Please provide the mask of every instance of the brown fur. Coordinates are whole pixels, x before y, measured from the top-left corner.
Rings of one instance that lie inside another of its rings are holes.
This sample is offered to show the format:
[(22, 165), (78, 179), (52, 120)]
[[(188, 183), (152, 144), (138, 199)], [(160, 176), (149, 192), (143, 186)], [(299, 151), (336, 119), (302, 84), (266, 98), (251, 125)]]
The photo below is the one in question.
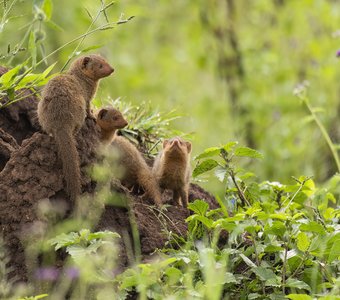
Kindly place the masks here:
[(174, 138), (169, 140), (165, 140), (163, 143), (163, 149), (155, 160), (153, 168), (153, 173), (157, 180), (161, 189), (169, 189), (173, 191), (173, 203), (187, 207), (188, 203), (188, 198), (190, 178), (190, 163), (191, 143), (186, 141), (179, 137)]
[(81, 192), (79, 159), (74, 136), (83, 125), (86, 115), (91, 116), (90, 107), (90, 102), (95, 94), (97, 89), (99, 79), (109, 76), (113, 71), (112, 67), (99, 55), (88, 55), (77, 59), (72, 64), (68, 72), (59, 75), (50, 80), (43, 90), (42, 95), (42, 99), (38, 105), (38, 116), (39, 122), (42, 127), (47, 133), (52, 134), (56, 141), (60, 158), (62, 162), (63, 175), (66, 182), (66, 189), (73, 203)]
[(124, 118), (122, 114), (117, 110), (113, 108), (109, 108), (107, 109), (101, 109), (98, 114), (97, 117), (96, 121), (98, 126), (100, 130), (100, 140), (103, 144), (107, 144), (111, 143), (113, 139), (117, 129), (119, 129), (123, 128), (128, 125), (128, 123)]
[(141, 186), (149, 197), (152, 198), (156, 205), (161, 206), (161, 195), (156, 181), (153, 176), (150, 168), (146, 163), (140, 152), (138, 151), (136, 147), (125, 138), (116, 134), (116, 130), (124, 127), (128, 124), (119, 111), (112, 109), (109, 110), (105, 109), (98, 112), (97, 123), (101, 129), (101, 141), (105, 144), (112, 142), (112, 146), (119, 152), (120, 156), (119, 164), (123, 167), (124, 173), (121, 179), (127, 186), (133, 186), (137, 184)]

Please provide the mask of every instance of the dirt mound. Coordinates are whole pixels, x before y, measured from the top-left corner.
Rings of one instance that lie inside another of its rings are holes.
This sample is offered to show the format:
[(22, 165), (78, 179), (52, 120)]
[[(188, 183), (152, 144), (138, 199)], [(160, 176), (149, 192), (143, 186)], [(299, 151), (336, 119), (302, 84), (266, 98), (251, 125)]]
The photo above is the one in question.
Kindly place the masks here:
[(2, 129), (0, 127), (0, 171), (2, 170), (9, 159), (11, 154), (14, 150), (18, 149), (19, 147), (15, 139), (9, 134)]
[[(1, 128), (8, 133), (13, 136), (19, 145), (21, 144), (23, 140), (29, 137), (41, 128), (38, 122), (36, 113), (38, 101), (37, 97), (33, 91), (27, 89), (23, 89), (16, 92), (16, 99), (22, 99), (6, 107), (0, 109), (0, 128)], [(0, 104), (4, 105), (9, 101), (8, 97), (0, 97)], [(0, 66), (0, 77), (9, 70), (4, 67)]]
[[(29, 93), (27, 98), (4, 109), (0, 109), (0, 227), (10, 258), (9, 265), (12, 269), (10, 277), (20, 281), (27, 281), (30, 261), (25, 259), (24, 246), (25, 239), (32, 244), (34, 240), (34, 229), (37, 224), (45, 224), (52, 221), (42, 217), (37, 208), (43, 202), (62, 204), (64, 208), (63, 217), (67, 218), (68, 200), (65, 193), (61, 169), (61, 163), (58, 157), (54, 139), (48, 135), (37, 131), (39, 127), (36, 123), (35, 114), (37, 99)], [(132, 192), (122, 189), (119, 194), (125, 194), (129, 200), (131, 211), (126, 208), (107, 205), (102, 208), (102, 212), (98, 222), (93, 230), (101, 230), (108, 229), (118, 232), (122, 236), (121, 243), (120, 261), (122, 269), (130, 262), (129, 253), (139, 248), (144, 258), (153, 252), (158, 248), (162, 248), (168, 240), (168, 233), (172, 232), (181, 236), (185, 236), (187, 228), (185, 221), (189, 214), (188, 210), (181, 207), (168, 206), (161, 210), (152, 206), (150, 199), (145, 199), (137, 192)], [(93, 119), (88, 118), (76, 138), (80, 161), (82, 176), (82, 192), (93, 195), (96, 183), (92, 181), (87, 172), (88, 167), (97, 161), (96, 150), (99, 143), (97, 128)], [(190, 201), (197, 199), (205, 199), (213, 209), (217, 206), (214, 198), (197, 185), (191, 184), (189, 197)], [(163, 203), (170, 202), (171, 198), (170, 193), (163, 193)], [(134, 226), (138, 229), (139, 241), (134, 244)], [(63, 265), (58, 260), (57, 265)], [(47, 227), (42, 226), (42, 231)]]

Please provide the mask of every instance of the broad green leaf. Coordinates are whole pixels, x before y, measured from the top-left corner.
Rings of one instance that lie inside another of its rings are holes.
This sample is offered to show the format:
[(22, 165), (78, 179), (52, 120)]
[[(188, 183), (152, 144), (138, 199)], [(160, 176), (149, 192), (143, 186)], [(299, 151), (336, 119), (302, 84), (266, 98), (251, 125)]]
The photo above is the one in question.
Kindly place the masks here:
[(68, 234), (63, 233), (54, 238), (48, 241), (51, 245), (55, 245), (55, 250), (57, 250), (63, 247), (65, 247), (71, 245), (75, 243), (79, 237), (78, 233), (72, 232)]
[(190, 203), (189, 202), (188, 208), (197, 214), (203, 216), (205, 215), (209, 207), (208, 203), (202, 200), (195, 200), (194, 202)]
[(52, 0), (44, 0), (44, 1), (42, 5), (42, 10), (44, 11), (46, 18), (47, 22), (48, 21), (51, 19), (53, 6)]
[(270, 269), (262, 267), (256, 267), (252, 268), (252, 270), (260, 279), (264, 281), (269, 280), (276, 277), (275, 273)]
[(131, 269), (129, 269), (121, 275), (119, 277), (121, 282), (120, 289), (125, 289), (136, 286), (138, 283), (138, 274), (135, 270)]
[(246, 147), (238, 147), (234, 152), (235, 155), (238, 156), (242, 157), (259, 158), (263, 158), (263, 155), (259, 152), (253, 149)]
[(224, 283), (237, 283), (237, 281), (235, 277), (232, 273), (228, 272), (225, 273)]
[(107, 230), (103, 231), (101, 231), (93, 233), (88, 234), (87, 240), (92, 241), (90, 240), (97, 239), (104, 239), (111, 238), (109, 239), (116, 238), (120, 238), (120, 235), (118, 233)]
[(286, 296), (288, 299), (295, 300), (312, 300), (313, 298), (306, 294), (290, 294)]
[(337, 235), (338, 238), (333, 240), (332, 238), (332, 247), (331, 247), (329, 255), (327, 260), (329, 264), (330, 263), (334, 261), (340, 259), (340, 234)]
[(264, 252), (270, 253), (279, 252), (283, 250), (283, 248), (279, 246), (269, 245), (267, 245), (264, 250)]
[(286, 231), (287, 228), (286, 227), (284, 223), (280, 221), (274, 221), (272, 224), (272, 226), (265, 226), (264, 232), (267, 234), (272, 234), (277, 236), (282, 237)]
[(217, 177), (220, 182), (223, 182), (224, 181), (226, 177), (225, 177), (227, 173), (227, 169), (223, 167), (220, 166), (216, 168), (214, 173), (216, 177)]
[(193, 159), (198, 160), (200, 159), (209, 157), (216, 156), (220, 154), (221, 148), (217, 147), (211, 147), (206, 149), (200, 154)]
[(30, 33), (28, 45), (28, 49), (29, 49), (32, 60), (32, 67), (34, 68), (36, 64), (37, 55), (37, 51), (35, 39), (35, 35), (33, 31), (30, 32)]
[(4, 74), (0, 77), (0, 84), (5, 88), (6, 88), (10, 87), (12, 80), (19, 72), (23, 65), (19, 65), (14, 68), (10, 70)]
[(302, 232), (300, 232), (297, 236), (297, 246), (299, 250), (304, 252), (308, 249), (310, 244), (310, 240), (306, 233)]
[(197, 176), (202, 174), (213, 169), (218, 165), (217, 161), (216, 161), (212, 159), (208, 159), (202, 162), (197, 166), (195, 168), (193, 172), (193, 177), (197, 177)]
[(240, 256), (243, 260), (248, 266), (253, 268), (257, 268), (256, 264), (252, 262), (249, 258), (244, 255), (244, 254), (241, 253), (239, 254)]
[(288, 214), (282, 213), (274, 213), (276, 214), (271, 214), (268, 216), (272, 219), (287, 220), (291, 218)]
[(157, 265), (159, 268), (163, 268), (162, 269), (175, 262), (178, 261), (178, 258), (174, 257), (170, 257), (170, 258), (165, 259), (158, 263)]
[(312, 221), (307, 224), (302, 224), (300, 225), (300, 229), (301, 231), (312, 232), (320, 234), (325, 234), (326, 231), (325, 231), (324, 227), (320, 224), (314, 221)]
[(200, 221), (202, 223), (208, 228), (210, 228), (208, 229), (212, 228), (213, 222), (212, 220), (204, 216), (197, 215), (192, 219)]
[(231, 141), (233, 142), (230, 142), (221, 147), (221, 148), (227, 152), (230, 152), (234, 147), (234, 146), (238, 144), (239, 143), (235, 141)]
[(225, 230), (229, 232), (233, 231), (237, 226), (235, 223), (226, 222), (228, 221), (224, 219), (220, 219), (216, 221), (212, 224), (212, 228), (213, 227), (215, 228), (219, 226)]
[(292, 288), (302, 289), (310, 291), (311, 290), (309, 285), (308, 284), (304, 282), (293, 278), (289, 278), (286, 282), (285, 286)]
[(182, 278), (183, 274), (180, 270), (174, 267), (170, 267), (166, 269), (164, 273), (168, 278), (167, 279), (167, 283), (171, 285), (173, 285), (177, 283)]

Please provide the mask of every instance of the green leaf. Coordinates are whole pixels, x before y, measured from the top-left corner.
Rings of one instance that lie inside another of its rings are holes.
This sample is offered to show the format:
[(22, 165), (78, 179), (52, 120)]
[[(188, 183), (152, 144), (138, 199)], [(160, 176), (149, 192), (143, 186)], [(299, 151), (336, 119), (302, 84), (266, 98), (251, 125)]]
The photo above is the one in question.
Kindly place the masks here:
[(56, 61), (55, 63), (51, 65), (47, 68), (45, 69), (43, 73), (43, 77), (47, 77), (57, 63)]
[(215, 228), (219, 226), (220, 227), (229, 232), (233, 231), (237, 226), (235, 223), (231, 223), (224, 219), (220, 219), (216, 221), (212, 224), (212, 228), (213, 227)]
[(197, 214), (203, 216), (205, 215), (209, 207), (208, 203), (202, 200), (196, 200), (193, 202), (188, 204), (188, 208)]
[(14, 68), (10, 70), (0, 77), (0, 84), (5, 88), (9, 88), (14, 77), (18, 74), (20, 70), (23, 66), (24, 65), (19, 65)]
[(239, 147), (234, 151), (234, 155), (241, 157), (259, 158), (263, 158), (263, 155), (259, 152), (253, 149), (246, 147)]
[(88, 47), (81, 50), (80, 53), (84, 53), (94, 50), (98, 49), (103, 47), (103, 45), (94, 45), (89, 47)]
[(325, 234), (325, 230), (322, 225), (314, 221), (312, 221), (307, 224), (302, 224), (300, 225), (300, 229), (301, 231), (312, 232), (320, 234)]
[(196, 167), (193, 172), (193, 177), (197, 177), (197, 176), (202, 174), (213, 169), (214, 168), (218, 165), (217, 161), (216, 161), (212, 159), (208, 159), (204, 161), (197, 166)]
[(337, 239), (331, 240), (332, 244), (329, 255), (327, 261), (329, 263), (333, 262), (335, 260), (339, 260), (340, 258), (340, 234), (338, 234), (337, 237)]
[(244, 255), (244, 254), (241, 253), (239, 254), (240, 256), (243, 260), (248, 266), (253, 268), (257, 268), (256, 264), (252, 262), (249, 258)]
[(74, 244), (79, 237), (79, 234), (75, 232), (72, 232), (68, 234), (63, 233), (54, 238), (50, 240), (49, 239), (49, 243), (52, 245), (55, 245), (55, 250)]
[(289, 278), (286, 282), (285, 286), (292, 288), (302, 289), (310, 291), (311, 290), (310, 286), (306, 283), (302, 281), (293, 278)]
[(297, 236), (297, 246), (299, 250), (304, 252), (308, 249), (310, 244), (310, 240), (306, 233), (302, 232), (300, 232)]
[(35, 35), (33, 31), (30, 32), (30, 33), (28, 45), (28, 49), (29, 49), (32, 60), (32, 67), (34, 68), (36, 64), (37, 55), (37, 51), (35, 39)]
[(251, 269), (260, 279), (264, 281), (272, 279), (277, 277), (276, 276), (275, 273), (271, 270), (267, 268), (261, 267), (255, 267)]
[(206, 149), (200, 154), (193, 159), (198, 160), (200, 159), (209, 157), (216, 156), (220, 154), (221, 148), (219, 147), (211, 147)]
[(217, 177), (220, 182), (223, 182), (224, 181), (226, 177), (225, 178), (227, 171), (227, 169), (223, 167), (220, 166), (215, 169), (215, 173), (214, 173), (216, 177)]
[(267, 245), (264, 250), (264, 252), (271, 253), (279, 252), (283, 250), (283, 248), (279, 246), (269, 245)]
[(93, 233), (88, 234), (87, 240), (90, 241), (94, 239), (107, 239), (120, 238), (120, 235), (118, 233), (107, 230), (103, 231), (101, 231)]
[(52, 0), (44, 0), (43, 5), (42, 3), (42, 7), (41, 7), (45, 14), (46, 18), (47, 21), (51, 19), (53, 6)]
[(237, 281), (235, 277), (232, 273), (228, 272), (225, 273), (224, 283), (237, 283)]
[(286, 296), (288, 299), (297, 300), (312, 300), (313, 298), (308, 295), (304, 294), (290, 294)]
[(221, 147), (221, 148), (227, 152), (230, 152), (234, 147), (234, 146), (238, 144), (239, 143), (235, 141), (231, 141), (233, 142), (230, 142)]
[(281, 237), (283, 236), (286, 230), (286, 227), (284, 223), (280, 221), (274, 221), (270, 227), (269, 226), (265, 226), (264, 232), (267, 234), (272, 234)]
[(169, 285), (173, 285), (180, 281), (183, 275), (182, 271), (174, 267), (170, 267), (165, 270), (164, 274), (168, 277), (167, 282)]

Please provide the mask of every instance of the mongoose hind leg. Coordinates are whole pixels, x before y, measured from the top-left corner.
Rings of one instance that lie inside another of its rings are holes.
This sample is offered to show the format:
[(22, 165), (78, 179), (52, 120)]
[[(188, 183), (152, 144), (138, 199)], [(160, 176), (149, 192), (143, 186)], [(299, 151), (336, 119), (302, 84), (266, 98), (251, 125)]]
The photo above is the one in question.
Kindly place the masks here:
[(182, 188), (179, 192), (181, 197), (182, 204), (184, 208), (187, 208), (188, 204), (188, 192), (187, 190), (183, 188), (183, 190)]
[(173, 205), (182, 206), (183, 206), (180, 197), (181, 199), (181, 195), (179, 190), (175, 189), (173, 191), (173, 202), (172, 200)]

